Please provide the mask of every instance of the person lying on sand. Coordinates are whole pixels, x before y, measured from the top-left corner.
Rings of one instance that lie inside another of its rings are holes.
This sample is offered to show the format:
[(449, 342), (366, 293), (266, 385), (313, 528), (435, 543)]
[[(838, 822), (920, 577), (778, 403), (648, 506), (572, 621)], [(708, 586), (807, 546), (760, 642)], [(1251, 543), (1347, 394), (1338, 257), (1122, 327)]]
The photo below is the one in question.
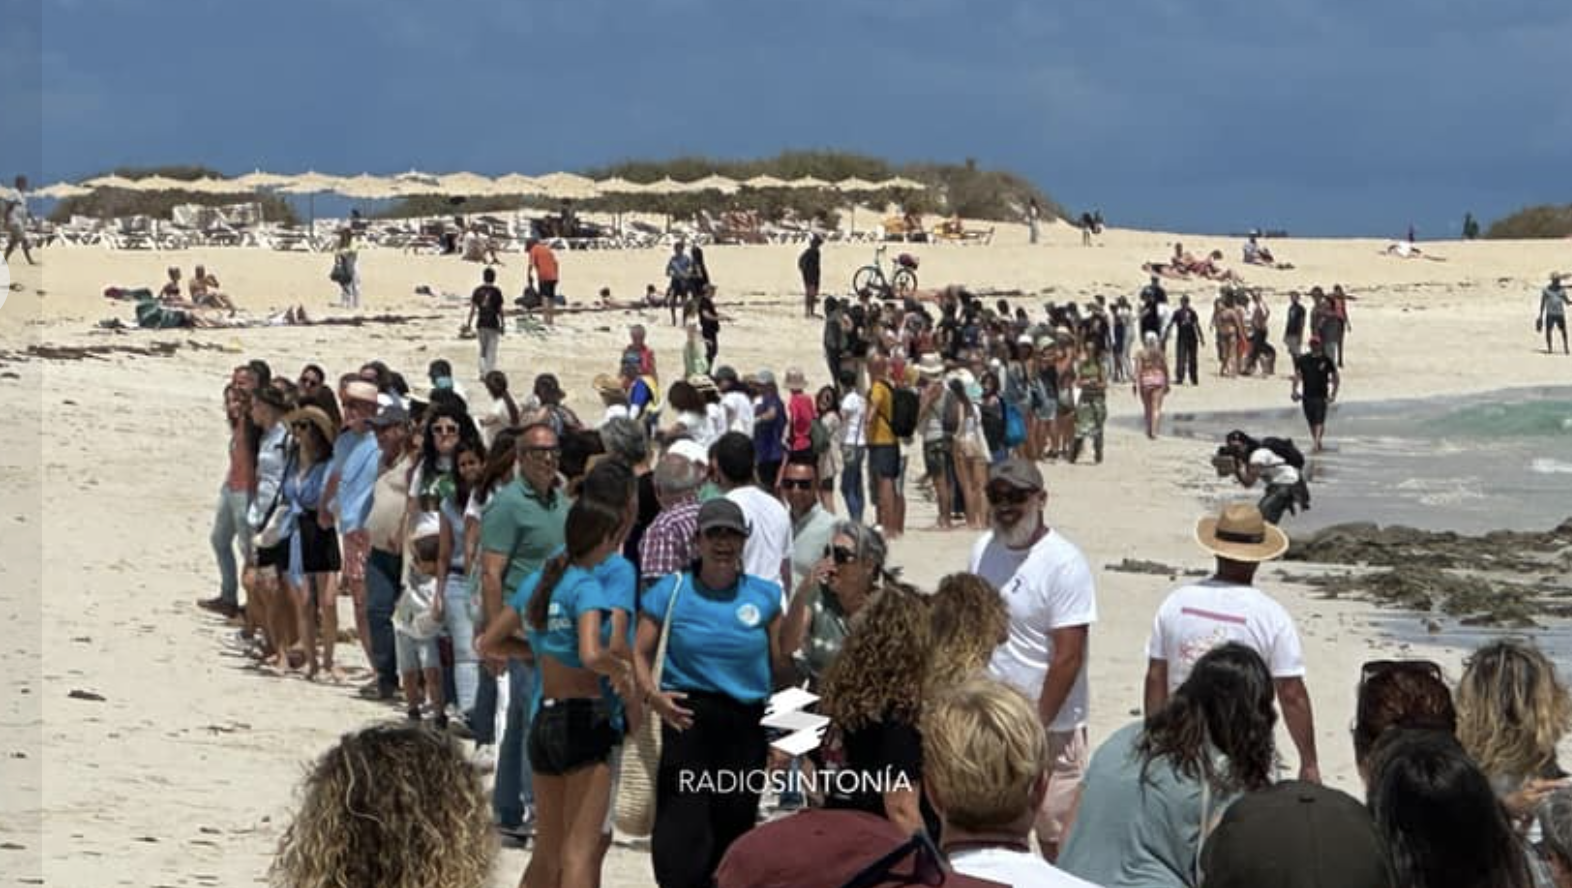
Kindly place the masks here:
[(1266, 245), (1259, 243), (1259, 232), (1252, 232), (1243, 248), (1243, 263), (1281, 270), (1291, 270), (1294, 266), (1289, 263), (1277, 261), (1271, 251)]
[(1436, 261), (1447, 261), (1442, 257), (1423, 254), (1420, 248), (1414, 243), (1410, 241), (1397, 241), (1391, 243), (1383, 250), (1381, 254), (1405, 259), (1420, 258)]
[[(132, 302), (138, 326), (144, 329), (213, 329), (258, 326), (256, 322), (233, 320), (215, 315), (204, 309), (195, 307), (178, 307), (158, 297), (148, 288), (124, 288), (112, 286), (104, 289), (103, 296), (114, 301)], [(312, 323), (303, 306), (296, 306), (272, 316), (264, 324), (270, 326), (292, 326)]]

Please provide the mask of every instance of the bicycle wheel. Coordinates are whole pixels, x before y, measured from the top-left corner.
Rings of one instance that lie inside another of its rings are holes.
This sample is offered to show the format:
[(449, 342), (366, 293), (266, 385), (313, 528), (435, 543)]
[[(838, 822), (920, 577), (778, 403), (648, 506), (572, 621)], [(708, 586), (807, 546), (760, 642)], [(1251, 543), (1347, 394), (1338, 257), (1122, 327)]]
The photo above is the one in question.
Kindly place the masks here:
[(895, 272), (893, 278), (893, 291), (897, 297), (904, 298), (912, 295), (917, 291), (918, 281), (915, 272), (909, 268), (902, 267)]
[(876, 266), (863, 266), (855, 272), (852, 281), (853, 293), (858, 296), (866, 294), (876, 294), (882, 290), (885, 285), (882, 273)]

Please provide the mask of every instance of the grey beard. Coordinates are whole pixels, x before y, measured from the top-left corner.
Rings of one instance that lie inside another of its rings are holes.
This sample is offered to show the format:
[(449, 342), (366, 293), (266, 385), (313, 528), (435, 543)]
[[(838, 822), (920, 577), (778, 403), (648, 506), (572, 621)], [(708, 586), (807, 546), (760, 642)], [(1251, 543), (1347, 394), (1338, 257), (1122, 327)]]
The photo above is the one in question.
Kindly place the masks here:
[(1027, 547), (1042, 525), (1042, 516), (1040, 512), (1034, 512), (1022, 517), (1013, 527), (1005, 528), (998, 521), (993, 521), (993, 528), (997, 539), (1010, 549), (1021, 549)]

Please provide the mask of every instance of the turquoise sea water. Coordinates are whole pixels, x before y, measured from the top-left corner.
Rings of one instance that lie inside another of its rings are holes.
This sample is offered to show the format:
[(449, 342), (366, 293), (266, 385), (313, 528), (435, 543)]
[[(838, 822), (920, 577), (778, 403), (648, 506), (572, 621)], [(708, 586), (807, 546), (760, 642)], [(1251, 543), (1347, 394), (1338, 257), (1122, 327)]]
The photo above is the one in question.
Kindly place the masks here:
[(1230, 429), (1240, 428), (1255, 436), (1291, 437), (1307, 454), (1313, 504), (1311, 511), (1284, 519), (1287, 528), (1301, 532), (1344, 521), (1398, 523), (1427, 529), (1477, 533), (1494, 529), (1541, 530), (1553, 527), (1572, 514), (1572, 387), (1514, 389), (1466, 396), (1333, 405), (1327, 422), (1326, 453), (1309, 455), (1309, 432), (1298, 409), (1228, 413), (1176, 413), (1167, 419), (1169, 433), (1216, 445)]

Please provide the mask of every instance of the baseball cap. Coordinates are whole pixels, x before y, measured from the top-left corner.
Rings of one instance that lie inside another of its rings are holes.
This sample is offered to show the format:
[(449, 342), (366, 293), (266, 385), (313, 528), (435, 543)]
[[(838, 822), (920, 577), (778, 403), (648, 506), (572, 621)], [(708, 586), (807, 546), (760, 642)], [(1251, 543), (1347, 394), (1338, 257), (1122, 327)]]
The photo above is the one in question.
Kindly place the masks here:
[(1206, 888), (1393, 888), (1382, 841), (1366, 808), (1348, 794), (1312, 783), (1289, 781), (1246, 795), (1230, 806), (1202, 850), (1201, 862)]
[(992, 466), (989, 472), (989, 482), (1002, 481), (1018, 489), (1038, 491), (1042, 490), (1044, 484), (1042, 476), (1036, 465), (1032, 461), (1012, 458)]
[(748, 536), (751, 531), (740, 506), (728, 499), (718, 498), (706, 502), (701, 506), (697, 519), (697, 529), (701, 534), (713, 529), (729, 529)]
[[(860, 883), (876, 888), (918, 884), (941, 884), (947, 888), (987, 888), (996, 884), (942, 869), (936, 852), (920, 848), (921, 840), (914, 840), (887, 819), (860, 811), (836, 809), (811, 809), (761, 825), (735, 840), (716, 870), (716, 888), (842, 888), (876, 864), (890, 869), (883, 880)], [(885, 860), (910, 844), (910, 851), (889, 862)]]
[(693, 440), (684, 438), (674, 442), (667, 447), (666, 452), (681, 456), (698, 465), (707, 465), (709, 458), (708, 451), (700, 444)]
[(374, 417), (369, 421), (373, 427), (382, 428), (409, 422), (409, 413), (403, 406), (395, 402), (382, 406)]

